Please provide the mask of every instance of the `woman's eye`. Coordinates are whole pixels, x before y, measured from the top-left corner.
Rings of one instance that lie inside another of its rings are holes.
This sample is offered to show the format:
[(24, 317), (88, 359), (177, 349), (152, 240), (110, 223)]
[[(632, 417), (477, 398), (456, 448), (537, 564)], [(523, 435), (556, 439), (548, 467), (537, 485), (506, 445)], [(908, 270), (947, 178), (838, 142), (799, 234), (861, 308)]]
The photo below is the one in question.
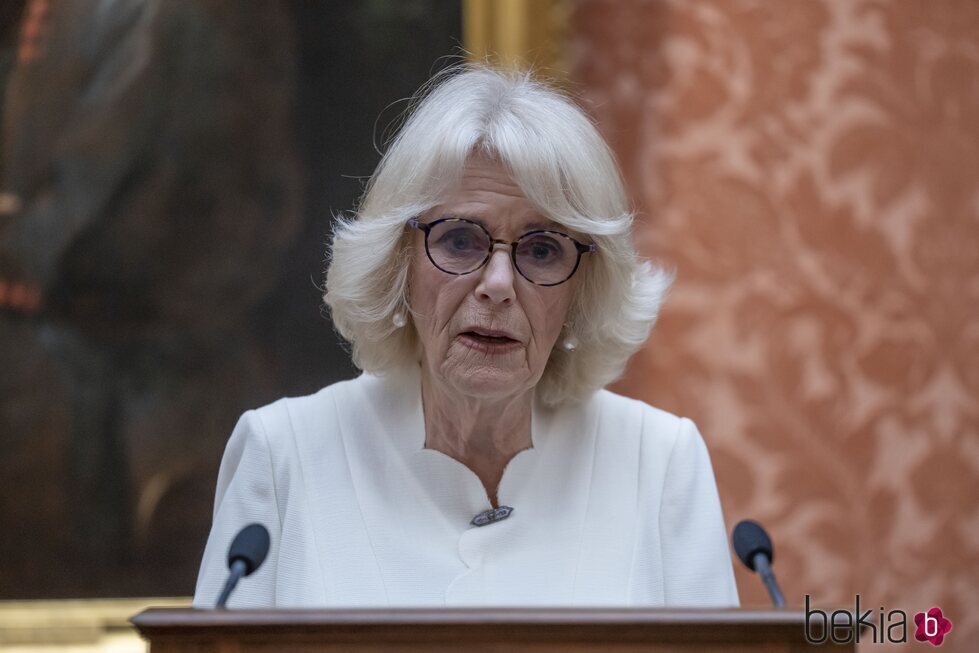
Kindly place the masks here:
[(559, 257), (562, 253), (559, 245), (551, 239), (546, 237), (536, 237), (519, 249), (518, 254), (527, 255), (536, 262), (542, 262)]
[(477, 239), (470, 230), (462, 229), (457, 229), (451, 231), (444, 235), (439, 240), (439, 244), (457, 250), (466, 250), (475, 248)]
[(543, 259), (556, 253), (556, 249), (551, 245), (536, 243), (532, 247), (532, 255), (538, 259)]

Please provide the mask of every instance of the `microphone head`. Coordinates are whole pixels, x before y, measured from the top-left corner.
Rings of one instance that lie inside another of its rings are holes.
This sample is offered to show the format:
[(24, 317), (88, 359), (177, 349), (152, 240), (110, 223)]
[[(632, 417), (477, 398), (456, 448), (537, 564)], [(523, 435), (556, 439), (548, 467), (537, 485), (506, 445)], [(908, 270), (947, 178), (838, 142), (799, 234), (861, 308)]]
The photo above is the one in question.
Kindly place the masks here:
[(268, 531), (262, 524), (254, 523), (243, 528), (235, 537), (230, 547), (228, 555), (228, 562), (229, 568), (237, 560), (243, 561), (245, 565), (245, 576), (250, 575), (262, 564), (268, 552), (270, 545), (270, 536)]
[(736, 525), (732, 535), (732, 544), (741, 562), (753, 571), (756, 571), (754, 559), (759, 552), (765, 554), (771, 563), (773, 559), (773, 545), (768, 535), (761, 525), (751, 520), (743, 520)]

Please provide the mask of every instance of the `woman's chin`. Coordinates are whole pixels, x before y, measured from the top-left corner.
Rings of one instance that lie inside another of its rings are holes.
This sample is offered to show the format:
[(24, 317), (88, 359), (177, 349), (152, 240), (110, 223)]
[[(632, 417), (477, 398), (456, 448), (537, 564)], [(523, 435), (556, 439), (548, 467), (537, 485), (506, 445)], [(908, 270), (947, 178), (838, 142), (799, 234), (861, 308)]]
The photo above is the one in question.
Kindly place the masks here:
[(447, 383), (459, 393), (470, 397), (490, 399), (499, 399), (527, 390), (528, 378), (526, 369), (509, 369), (505, 366), (488, 364), (474, 367), (455, 367), (449, 370), (443, 377)]

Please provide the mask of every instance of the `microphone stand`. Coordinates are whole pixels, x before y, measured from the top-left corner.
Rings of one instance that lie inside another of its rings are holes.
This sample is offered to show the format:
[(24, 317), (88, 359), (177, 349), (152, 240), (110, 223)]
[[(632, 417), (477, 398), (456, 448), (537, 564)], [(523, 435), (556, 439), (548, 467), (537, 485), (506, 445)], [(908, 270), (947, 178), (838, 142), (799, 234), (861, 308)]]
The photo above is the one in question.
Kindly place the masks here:
[(217, 601), (216, 609), (224, 609), (231, 593), (237, 584), (240, 578), (244, 576), (247, 569), (247, 565), (245, 561), (239, 558), (234, 560), (230, 567), (230, 572), (223, 590)]
[(763, 552), (759, 552), (754, 555), (753, 561), (755, 569), (760, 576), (768, 592), (775, 607), (782, 608), (786, 605), (784, 597), (776, 581), (767, 555)]

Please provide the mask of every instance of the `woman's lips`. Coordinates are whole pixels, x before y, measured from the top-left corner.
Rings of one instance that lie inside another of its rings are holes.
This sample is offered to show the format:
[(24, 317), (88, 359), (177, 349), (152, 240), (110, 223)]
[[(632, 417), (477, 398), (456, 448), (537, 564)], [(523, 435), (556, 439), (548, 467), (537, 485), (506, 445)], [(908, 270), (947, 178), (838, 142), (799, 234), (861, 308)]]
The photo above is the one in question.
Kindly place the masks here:
[(502, 354), (517, 350), (522, 346), (520, 342), (511, 338), (504, 336), (492, 336), (482, 335), (471, 331), (460, 333), (459, 341), (466, 346), (481, 352), (489, 354)]
[(519, 338), (515, 337), (512, 333), (506, 330), (488, 328), (476, 325), (462, 329), (461, 333), (466, 333), (477, 336), (501, 338), (506, 338), (512, 340), (519, 340)]

